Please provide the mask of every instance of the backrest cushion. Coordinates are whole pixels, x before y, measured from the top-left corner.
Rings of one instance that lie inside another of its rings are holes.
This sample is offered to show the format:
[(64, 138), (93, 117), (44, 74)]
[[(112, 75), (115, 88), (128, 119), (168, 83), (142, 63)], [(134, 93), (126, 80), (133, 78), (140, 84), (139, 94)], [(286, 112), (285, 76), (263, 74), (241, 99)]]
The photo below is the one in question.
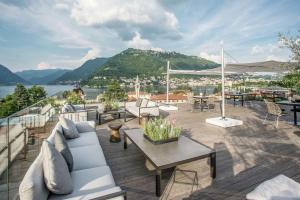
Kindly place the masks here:
[(70, 104), (69, 103), (70, 108), (71, 106), (72, 112), (76, 112), (76, 109), (74, 105)]
[(144, 98), (143, 100), (142, 98), (142, 102), (140, 106), (141, 107), (147, 107), (148, 102), (149, 100)]
[(54, 138), (57, 130), (58, 131), (62, 133), (63, 133), (63, 131), (62, 127), (60, 123), (57, 123), (53, 130), (52, 131), (50, 135), (47, 139), (47, 141), (48, 141), (53, 144), (54, 144)]
[(48, 199), (49, 191), (46, 186), (44, 182), (43, 167), (43, 157), (41, 153), (40, 153), (38, 157), (36, 159), (31, 165), (25, 175), (19, 187), (19, 194), (20, 200), (29, 200), (27, 199), (34, 200), (44, 200)]
[(63, 131), (63, 133), (66, 139), (72, 139), (80, 137), (79, 133), (74, 122), (71, 120), (67, 119), (62, 116), (60, 116), (59, 119), (59, 123), (61, 124)]
[(72, 192), (73, 190), (73, 186), (72, 179), (67, 166), (66, 162), (61, 154), (57, 151), (53, 145), (47, 141), (44, 141), (42, 145), (43, 164), (44, 178), (45, 183), (47, 187), (52, 193), (57, 194), (68, 194)]
[(139, 107), (140, 107), (143, 99), (142, 98), (138, 98), (136, 102), (136, 106)]
[(153, 107), (157, 106), (156, 102), (152, 101), (148, 101), (147, 106), (148, 107)]
[(57, 151), (58, 150), (64, 158), (67, 164), (68, 168), (70, 172), (73, 170), (73, 157), (67, 143), (65, 138), (61, 132), (57, 130), (56, 131), (54, 139), (54, 145)]

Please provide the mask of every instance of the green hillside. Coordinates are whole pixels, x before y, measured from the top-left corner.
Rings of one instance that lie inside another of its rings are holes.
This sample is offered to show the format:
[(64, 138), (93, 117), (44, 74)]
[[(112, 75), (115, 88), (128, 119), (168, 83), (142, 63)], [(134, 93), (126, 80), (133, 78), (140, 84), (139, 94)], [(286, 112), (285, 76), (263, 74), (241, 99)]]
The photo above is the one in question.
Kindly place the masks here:
[(52, 82), (70, 70), (60, 69), (47, 69), (43, 70), (26, 70), (18, 72), (16, 72), (16, 74), (25, 80), (31, 83), (32, 84), (47, 84)]
[(58, 83), (62, 83), (62, 84), (66, 83), (70, 83), (72, 82), (85, 80), (95, 72), (95, 70), (101, 68), (101, 67), (107, 60), (107, 58), (97, 58), (95, 59), (86, 61), (84, 64), (77, 68), (71, 71), (67, 72), (53, 82)]
[(28, 82), (23, 79), (9, 70), (8, 68), (0, 64), (0, 85), (14, 85), (18, 83), (24, 84), (28, 84)]
[(137, 75), (156, 76), (162, 75), (162, 73), (166, 73), (167, 60), (170, 60), (172, 70), (173, 69), (191, 69), (198, 70), (209, 69), (214, 68), (220, 66), (217, 63), (201, 58), (194, 56), (189, 56), (182, 54), (174, 52), (161, 52), (149, 50), (140, 50), (130, 48), (108, 59), (106, 63), (100, 68), (96, 70), (95, 74), (91, 78), (98, 76), (102, 76), (125, 77), (132, 77)]

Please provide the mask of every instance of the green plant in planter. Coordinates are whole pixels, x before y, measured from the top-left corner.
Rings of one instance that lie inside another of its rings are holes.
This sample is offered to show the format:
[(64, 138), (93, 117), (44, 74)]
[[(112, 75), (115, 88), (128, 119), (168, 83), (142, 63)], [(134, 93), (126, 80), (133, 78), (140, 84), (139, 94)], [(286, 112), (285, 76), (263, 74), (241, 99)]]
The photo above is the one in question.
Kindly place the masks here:
[(155, 118), (157, 119), (152, 119), (148, 121), (149, 122), (145, 124), (144, 129), (144, 134), (154, 141), (161, 141), (179, 137), (181, 133), (181, 128), (175, 127), (174, 124), (166, 120), (164, 120), (161, 118)]
[(105, 101), (104, 103), (104, 107), (105, 111), (118, 110), (119, 108), (119, 103), (115, 101)]

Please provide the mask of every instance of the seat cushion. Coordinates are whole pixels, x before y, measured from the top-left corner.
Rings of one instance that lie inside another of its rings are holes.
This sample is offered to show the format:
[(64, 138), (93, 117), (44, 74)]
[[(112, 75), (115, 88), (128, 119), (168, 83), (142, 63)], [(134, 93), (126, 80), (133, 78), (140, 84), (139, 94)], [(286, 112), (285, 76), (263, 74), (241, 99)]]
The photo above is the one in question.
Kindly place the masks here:
[(132, 114), (137, 117), (139, 116), (139, 108), (135, 106), (129, 106), (125, 108), (127, 109), (126, 110)]
[(73, 171), (77, 170), (81, 170), (91, 168), (107, 165), (103, 152), (100, 146), (101, 145), (89, 145), (87, 146), (82, 146), (70, 148), (71, 152), (73, 156), (74, 165), (73, 167)]
[(33, 163), (32, 163), (30, 167), (26, 173), (20, 185), (19, 190), (19, 194), (20, 200), (25, 200), (29, 199), (34, 200), (47, 200), (49, 193), (49, 191), (46, 186), (44, 182), (43, 167), (43, 158), (41, 152)]
[(258, 186), (251, 192), (247, 194), (246, 198), (249, 200), (272, 200), (287, 199), (285, 200), (291, 199), (289, 200), (296, 199), (300, 199), (300, 184), (293, 180), (283, 175), (279, 175), (275, 177), (262, 183)]
[(95, 132), (86, 132), (84, 133), (80, 133), (80, 137), (79, 138), (67, 140), (68, 145), (70, 148), (75, 147), (91, 145), (100, 145), (99, 142), (98, 138)]
[(45, 140), (42, 145), (43, 164), (44, 178), (45, 183), (47, 187), (52, 193), (59, 194), (68, 194), (72, 192), (73, 190), (73, 185), (70, 173), (69, 172), (66, 162), (61, 154), (55, 149), (54, 145), (49, 142)]
[(58, 200), (62, 199), (73, 200), (79, 200), (95, 198), (107, 194), (120, 191), (120, 188), (116, 187), (115, 183), (110, 170), (108, 166), (101, 166), (103, 167), (99, 167), (82, 170), (74, 171), (71, 174), (72, 179), (74, 184), (74, 189), (72, 193), (67, 195), (52, 195), (48, 198), (51, 200)]

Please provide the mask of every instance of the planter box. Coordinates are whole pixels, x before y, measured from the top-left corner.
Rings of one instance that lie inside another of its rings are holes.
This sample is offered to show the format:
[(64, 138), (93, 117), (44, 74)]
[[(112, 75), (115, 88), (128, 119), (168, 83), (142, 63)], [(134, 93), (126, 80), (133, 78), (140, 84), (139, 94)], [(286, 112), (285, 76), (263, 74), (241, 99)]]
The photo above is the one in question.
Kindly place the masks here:
[(144, 134), (143, 133), (144, 137), (145, 138), (153, 144), (155, 145), (167, 143), (172, 142), (178, 141), (178, 137), (166, 139), (166, 140), (153, 141), (151, 138)]

